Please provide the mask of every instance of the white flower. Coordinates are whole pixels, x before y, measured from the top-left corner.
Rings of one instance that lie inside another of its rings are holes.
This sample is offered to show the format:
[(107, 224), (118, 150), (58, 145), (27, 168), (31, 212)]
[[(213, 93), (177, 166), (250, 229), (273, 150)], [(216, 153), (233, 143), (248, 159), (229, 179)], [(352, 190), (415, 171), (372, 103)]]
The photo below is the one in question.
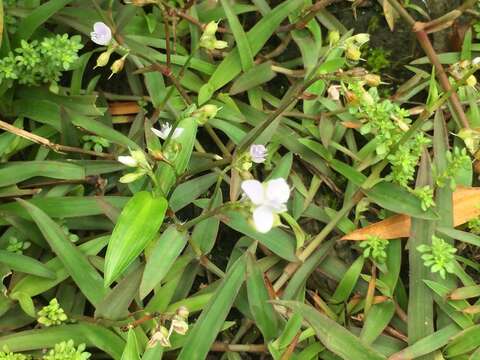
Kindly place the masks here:
[(250, 151), (249, 151), (251, 159), (254, 163), (261, 163), (265, 162), (265, 159), (267, 155), (267, 150), (265, 146), (260, 144), (256, 145), (257, 144), (254, 144), (250, 146)]
[(112, 38), (112, 34), (111, 30), (105, 23), (101, 22), (95, 22), (93, 28), (94, 31), (90, 33), (91, 39), (96, 44), (104, 46), (109, 44), (111, 42)]
[(131, 156), (118, 156), (117, 160), (121, 163), (127, 166), (132, 167), (136, 167), (138, 166), (138, 162)]
[(472, 60), (472, 65), (476, 66), (479, 65), (480, 65), (480, 57), (477, 57)]
[(282, 178), (279, 178), (270, 180), (263, 184), (256, 180), (244, 180), (240, 186), (254, 206), (253, 213), (253, 220), (256, 230), (262, 233), (267, 233), (273, 227), (277, 214), (284, 212), (287, 210), (286, 204), (290, 195), (290, 190), (286, 181)]
[(189, 327), (187, 322), (181, 317), (177, 315), (176, 317), (175, 315), (171, 323), (171, 329), (177, 333), (181, 335), (185, 335), (187, 332)]
[[(168, 123), (164, 123), (166, 124), (162, 124), (160, 130), (156, 129), (152, 127), (151, 129), (154, 134), (164, 140), (167, 139), (167, 138), (172, 130), (172, 126)], [(183, 132), (183, 128), (176, 128), (172, 136), (172, 139), (178, 138), (182, 133)]]
[(170, 332), (164, 326), (160, 326), (154, 333), (150, 339), (148, 343), (148, 347), (150, 347), (150, 348), (155, 346), (157, 342), (163, 347), (170, 347), (171, 345), (169, 338), (170, 336)]
[(339, 85), (332, 85), (327, 89), (328, 96), (331, 100), (338, 101), (340, 98), (340, 92), (341, 86)]

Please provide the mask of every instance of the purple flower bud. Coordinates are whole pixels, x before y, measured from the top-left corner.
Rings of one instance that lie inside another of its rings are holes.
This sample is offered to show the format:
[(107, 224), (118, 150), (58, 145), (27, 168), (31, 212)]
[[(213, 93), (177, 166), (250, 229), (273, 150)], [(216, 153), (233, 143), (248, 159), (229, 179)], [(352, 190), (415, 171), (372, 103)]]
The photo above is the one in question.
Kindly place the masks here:
[(251, 160), (255, 163), (263, 163), (265, 160), (267, 154), (267, 150), (265, 146), (260, 144), (256, 145), (257, 144), (253, 144), (250, 148), (250, 152)]

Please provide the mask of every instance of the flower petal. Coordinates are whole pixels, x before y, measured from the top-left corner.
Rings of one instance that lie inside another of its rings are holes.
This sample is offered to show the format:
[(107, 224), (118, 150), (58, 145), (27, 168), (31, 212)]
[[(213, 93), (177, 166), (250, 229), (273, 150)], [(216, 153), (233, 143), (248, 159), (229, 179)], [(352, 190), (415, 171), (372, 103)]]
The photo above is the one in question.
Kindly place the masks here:
[(155, 135), (164, 140), (167, 138), (168, 134), (169, 133), (164, 133), (163, 131), (156, 129), (152, 127), (151, 130)]
[(271, 230), (274, 222), (274, 214), (270, 208), (266, 206), (258, 206), (253, 212), (253, 219), (254, 225), (257, 231), (261, 233), (266, 233)]
[(121, 163), (127, 166), (132, 167), (136, 167), (138, 166), (138, 162), (131, 156), (118, 156), (117, 160)]
[(107, 25), (102, 22), (96, 22), (93, 27), (94, 31), (90, 33), (92, 41), (99, 45), (108, 45), (110, 42), (112, 38), (112, 34), (111, 30)]
[(241, 183), (241, 187), (242, 189), (253, 204), (258, 205), (264, 204), (263, 203), (265, 199), (264, 194), (264, 188), (262, 184), (258, 181), (256, 180), (246, 180)]
[(290, 194), (290, 189), (285, 179), (281, 178), (277, 178), (267, 182), (265, 191), (266, 197), (268, 201), (279, 205), (284, 204), (288, 201)]

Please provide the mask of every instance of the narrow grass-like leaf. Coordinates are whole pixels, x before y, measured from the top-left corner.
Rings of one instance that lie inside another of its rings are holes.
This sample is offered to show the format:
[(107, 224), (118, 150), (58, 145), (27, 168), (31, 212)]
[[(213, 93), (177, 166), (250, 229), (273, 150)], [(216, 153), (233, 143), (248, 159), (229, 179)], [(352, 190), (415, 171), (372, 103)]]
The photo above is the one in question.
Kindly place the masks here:
[(193, 327), (187, 335), (185, 344), (177, 358), (179, 360), (201, 360), (205, 359), (226, 318), (236, 297), (239, 290), (245, 279), (246, 261), (246, 254), (235, 262), (226, 274), (212, 298), (204, 309)]
[(269, 301), (270, 299), (268, 291), (265, 285), (263, 274), (258, 264), (251, 254), (247, 254), (247, 285), (248, 301), (250, 309), (255, 320), (256, 325), (261, 331), (266, 342), (267, 342), (275, 338), (278, 334), (278, 323), (277, 314)]
[(28, 40), (32, 36), (36, 29), (46, 21), (53, 15), (64, 7), (73, 0), (51, 0), (38, 7), (33, 11), (18, 24), (18, 30), (15, 34), (15, 44), (19, 45), (21, 40)]
[(326, 257), (334, 245), (336, 241), (329, 241), (324, 243), (303, 263), (295, 273), (292, 278), (289, 282), (282, 296), (282, 300), (294, 300), (301, 289), (309, 277), (312, 273)]
[(105, 286), (108, 286), (120, 276), (132, 262), (145, 248), (159, 230), (164, 218), (168, 203), (164, 198), (155, 198), (148, 192), (143, 191), (135, 194), (133, 198), (128, 202), (122, 212), (114, 229), (108, 245), (105, 260)]
[(72, 339), (75, 344), (85, 343), (89, 347), (95, 347), (106, 352), (116, 360), (120, 359), (125, 343), (121, 338), (112, 331), (101, 326), (92, 324), (80, 323), (81, 324), (55, 326), (47, 328), (22, 331), (0, 337), (0, 348), (4, 348), (4, 346), (8, 346), (9, 350), (13, 352), (18, 352), (49, 348), (60, 342)]
[(348, 300), (349, 297), (356, 285), (364, 264), (364, 260), (363, 256), (359, 256), (343, 276), (335, 291), (330, 300), (331, 303), (336, 304), (340, 304)]
[(243, 74), (238, 77), (233, 83), (228, 94), (233, 95), (246, 91), (255, 87), (263, 84), (273, 79), (277, 75), (272, 69), (272, 62), (265, 62), (255, 66), (250, 69)]
[[(11, 290), (11, 293), (22, 292), (31, 297), (42, 293), (52, 288), (61, 282), (68, 278), (69, 274), (68, 270), (64, 266), (61, 260), (57, 257), (48, 261), (45, 266), (55, 273), (55, 279), (49, 279), (31, 275), (25, 276), (16, 283)], [(78, 249), (87, 256), (95, 255), (105, 247), (108, 241), (108, 237), (101, 237), (81, 244)]]
[(154, 244), (148, 257), (141, 281), (140, 288), (140, 297), (143, 298), (150, 293), (156, 285), (160, 283), (184, 248), (187, 241), (188, 235), (177, 230), (176, 226), (173, 225), (166, 229), (160, 237)]
[(309, 323), (313, 328), (317, 336), (325, 347), (337, 355), (346, 360), (385, 360), (386, 358), (367, 345), (345, 328), (316, 310), (312, 307), (299, 302), (287, 301), (279, 301), (278, 303), (289, 308), (303, 317), (305, 321)]
[(372, 344), (383, 331), (388, 324), (391, 320), (395, 312), (395, 304), (391, 301), (386, 301), (381, 303), (373, 305), (368, 312), (368, 314), (360, 335), (360, 339), (367, 344)]
[(55, 279), (55, 273), (44, 264), (37, 260), (27, 256), (20, 254), (13, 253), (5, 250), (0, 250), (0, 262), (6, 265), (15, 271), (23, 272), (23, 273), (51, 279)]
[(140, 282), (144, 267), (139, 264), (133, 269), (123, 278), (119, 282), (96, 307), (95, 316), (97, 318), (102, 318), (112, 320), (118, 320), (126, 318), (129, 313), (128, 309), (134, 299), (137, 295)]
[[(53, 218), (63, 218), (61, 219), (98, 215), (104, 214), (104, 210), (98, 200), (100, 199), (107, 202), (111, 205), (117, 208), (122, 208), (130, 198), (128, 197), (115, 196), (97, 197), (82, 197), (68, 196), (70, 197), (33, 198), (28, 201), (43, 211), (49, 216)], [(4, 204), (0, 204), (0, 212), (4, 212), (9, 214), (16, 215), (25, 219), (30, 219), (27, 211), (19, 203), (13, 202)]]
[(85, 172), (83, 168), (77, 165), (68, 162), (46, 161), (23, 161), (21, 162), (10, 162), (4, 165), (0, 169), (0, 187), (11, 185), (21, 182), (30, 178), (38, 176), (47, 177), (55, 179), (72, 180), (83, 180), (85, 177)]
[(214, 173), (211, 173), (201, 176), (183, 183), (176, 187), (171, 196), (169, 200), (169, 205), (172, 210), (176, 212), (189, 204), (193, 201), (198, 197), (203, 194), (217, 181), (218, 175)]
[(454, 290), (449, 294), (449, 298), (453, 300), (460, 300), (472, 298), (480, 296), (480, 285), (472, 285), (474, 286), (470, 286), (458, 288)]
[[(289, 0), (283, 2), (264, 17), (247, 33), (247, 38), (254, 57), (257, 54), (278, 26), (291, 12), (295, 10), (303, 4), (303, 0)], [(227, 56), (217, 68), (207, 83), (200, 89), (199, 96), (199, 104), (204, 103), (210, 99), (215, 91), (234, 79), (241, 71), (241, 64), (239, 54), (239, 49), (235, 47)]]
[(392, 355), (387, 360), (405, 360), (416, 359), (424, 355), (432, 353), (447, 344), (450, 339), (454, 336), (460, 332), (461, 328), (454, 324), (451, 324), (443, 328), (428, 336), (423, 338), (399, 352)]
[(102, 278), (89, 262), (85, 256), (66, 236), (62, 229), (50, 217), (37, 207), (26, 201), (19, 199), (20, 203), (28, 212), (37, 225), (50, 246), (60, 259), (70, 275), (87, 299), (94, 305), (98, 304), (108, 291), (102, 285)]
[(277, 228), (274, 228), (265, 234), (257, 232), (253, 227), (245, 218), (244, 214), (237, 211), (224, 211), (219, 219), (231, 228), (256, 240), (257, 240), (276, 254), (285, 259), (291, 261), (296, 261), (297, 259), (295, 253), (295, 239), (284, 231)]
[[(431, 244), (431, 239), (434, 232), (434, 222), (415, 218), (412, 221), (411, 236), (409, 239), (409, 291), (408, 316), (408, 341), (410, 345), (427, 336), (433, 333), (433, 299), (430, 289), (422, 282), (430, 277), (430, 270), (424, 264), (421, 258), (421, 254), (417, 249), (418, 246)], [(428, 154), (424, 151), (417, 180), (417, 187), (422, 187), (428, 185), (432, 186), (432, 180), (430, 172), (430, 163)], [(433, 359), (433, 356), (428, 356), (423, 359)]]

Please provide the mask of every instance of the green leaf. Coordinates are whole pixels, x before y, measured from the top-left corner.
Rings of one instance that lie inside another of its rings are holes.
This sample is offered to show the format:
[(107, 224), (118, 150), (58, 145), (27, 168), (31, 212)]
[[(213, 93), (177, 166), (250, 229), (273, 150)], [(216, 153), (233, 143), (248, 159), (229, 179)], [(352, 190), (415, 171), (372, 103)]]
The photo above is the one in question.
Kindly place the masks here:
[(102, 318), (112, 320), (118, 320), (125, 319), (129, 314), (129, 308), (132, 302), (138, 294), (139, 285), (143, 271), (143, 267), (138, 264), (118, 282), (118, 283), (96, 307), (95, 314), (95, 318)]
[(125, 347), (125, 348), (122, 354), (121, 360), (140, 360), (140, 356), (137, 341), (135, 334), (135, 332), (133, 329), (129, 329), (127, 337), (127, 341)]
[(277, 75), (272, 69), (272, 63), (268, 61), (261, 64), (256, 65), (237, 78), (233, 83), (228, 94), (235, 95), (256, 87), (265, 83), (273, 79)]
[(247, 283), (248, 303), (252, 314), (256, 324), (262, 333), (265, 340), (267, 342), (274, 339), (278, 334), (278, 320), (277, 315), (271, 303), (269, 303), (270, 299), (264, 280), (264, 275), (252, 254), (247, 254)]
[(430, 207), (427, 211), (423, 211), (421, 207), (421, 201), (414, 195), (398, 185), (387, 182), (380, 182), (370, 189), (364, 191), (368, 198), (379, 205), (386, 209), (397, 213), (409, 215), (416, 218), (430, 220), (434, 220), (438, 219), (438, 215)]
[(51, 270), (44, 264), (37, 260), (27, 256), (10, 252), (5, 250), (0, 250), (0, 262), (8, 266), (13, 270), (42, 277), (51, 279), (55, 279), (55, 273)]
[[(408, 340), (410, 345), (434, 332), (433, 325), (433, 300), (431, 292), (422, 280), (430, 278), (430, 272), (429, 268), (425, 266), (421, 254), (417, 249), (418, 246), (431, 244), (431, 239), (434, 232), (435, 222), (416, 218), (412, 218), (411, 225), (411, 235), (409, 239), (409, 291), (408, 314)], [(416, 186), (421, 187), (432, 184), (429, 155), (424, 150), (418, 174)], [(426, 357), (426, 359), (433, 359), (433, 355)]]
[[(16, 283), (11, 290), (11, 293), (22, 292), (31, 297), (42, 293), (52, 288), (68, 278), (69, 274), (67, 270), (63, 265), (62, 261), (57, 257), (48, 261), (45, 266), (55, 273), (55, 278), (53, 280), (32, 275), (25, 276)], [(108, 237), (104, 236), (96, 239), (91, 240), (80, 245), (78, 249), (87, 256), (91, 256), (95, 255), (105, 247), (108, 241)]]
[(146, 296), (160, 283), (176, 260), (181, 253), (187, 242), (188, 237), (187, 233), (178, 231), (176, 226), (172, 225), (165, 230), (158, 240), (154, 243), (147, 259), (140, 286), (140, 298), (144, 298)]
[(37, 176), (66, 180), (85, 180), (85, 172), (83, 168), (77, 165), (68, 162), (50, 161), (22, 161), (20, 162), (9, 162), (1, 166), (0, 171), (0, 187), (12, 185)]
[(188, 332), (185, 344), (176, 360), (202, 360), (206, 358), (212, 344), (216, 338), (231, 308), (239, 290), (244, 281), (246, 266), (246, 253), (234, 263), (226, 274), (212, 298), (203, 310), (193, 328)]
[(28, 40), (32, 36), (36, 29), (49, 19), (50, 17), (63, 8), (73, 0), (51, 0), (38, 7), (34, 10), (17, 25), (17, 29), (15, 36), (14, 44), (19, 45), (21, 40)]
[(249, 41), (245, 33), (241, 24), (232, 8), (228, 0), (221, 0), (221, 4), (227, 18), (235, 40), (235, 44), (237, 45), (238, 51), (239, 56), (243, 71), (246, 71), (253, 67), (254, 64), (252, 51), (250, 46)]
[(185, 182), (176, 187), (171, 196), (169, 200), (169, 204), (171, 209), (175, 212), (183, 208), (192, 202), (197, 198), (206, 192), (218, 179), (218, 175), (214, 173), (210, 173)]
[[(276, 7), (259, 21), (255, 25), (247, 34), (247, 38), (253, 55), (254, 56), (259, 52), (270, 37), (280, 24), (290, 13), (298, 8), (303, 4), (303, 0), (286, 0)], [(206, 84), (200, 89), (198, 103), (202, 104), (209, 100), (215, 91), (225, 85), (237, 76), (241, 70), (241, 65), (238, 47), (231, 51), (217, 68)]]
[(113, 359), (118, 360), (120, 359), (125, 342), (117, 335), (112, 331), (101, 326), (92, 324), (81, 323), (73, 325), (64, 325), (40, 329), (22, 331), (0, 337), (0, 349), (7, 345), (10, 351), (15, 352), (37, 350), (54, 347), (55, 344), (72, 339), (75, 344), (85, 343), (87, 347), (95, 347), (109, 354)]
[(339, 304), (347, 301), (351, 293), (355, 287), (362, 270), (364, 263), (364, 258), (360, 255), (350, 267), (344, 275), (331, 298), (330, 302), (334, 304)]
[(289, 301), (278, 301), (277, 303), (286, 307), (301, 315), (313, 328), (317, 336), (324, 346), (335, 354), (346, 360), (385, 360), (386, 358), (367, 345), (345, 328), (326, 316), (316, 310), (312, 307), (299, 302)]
[(105, 288), (118, 278), (144, 249), (155, 236), (163, 222), (164, 217), (168, 204), (164, 198), (153, 198), (149, 192), (142, 191), (135, 194), (122, 211), (113, 232), (108, 245), (105, 260)]
[(20, 203), (28, 212), (42, 233), (49, 245), (62, 262), (70, 275), (87, 299), (94, 305), (98, 304), (108, 291), (102, 285), (102, 278), (89, 262), (85, 256), (65, 235), (62, 229), (47, 214), (37, 207), (26, 201), (18, 199)]
[[(46, 197), (41, 198), (39, 197), (30, 199), (28, 202), (44, 211), (49, 217), (66, 219), (67, 218), (100, 215), (105, 213), (100, 200), (106, 201), (110, 205), (118, 208), (122, 208), (130, 198), (128, 197), (116, 196), (94, 197), (80, 197), (70, 196), (68, 197)], [(18, 216), (25, 219), (30, 219), (28, 212), (19, 203), (13, 202), (4, 204), (0, 204), (0, 212), (4, 212), (9, 214)], [(2, 223), (2, 219), (0, 219), (0, 223)]]
[(230, 210), (222, 212), (220, 219), (223, 222), (229, 227), (260, 242), (273, 252), (284, 259), (291, 261), (297, 261), (295, 253), (295, 239), (290, 235), (278, 228), (274, 228), (265, 234), (257, 232), (253, 227), (246, 219), (244, 214), (237, 211)]
[(420, 358), (421, 356), (426, 355), (432, 353), (447, 344), (450, 339), (455, 335), (460, 332), (460, 328), (454, 324), (450, 324), (443, 328), (438, 330), (434, 333), (419, 340), (401, 351), (390, 356), (389, 360), (407, 360)]
[(381, 334), (385, 328), (391, 320), (395, 312), (395, 304), (391, 301), (386, 301), (381, 303), (373, 305), (368, 312), (362, 331), (360, 335), (360, 339), (366, 344), (372, 344)]

